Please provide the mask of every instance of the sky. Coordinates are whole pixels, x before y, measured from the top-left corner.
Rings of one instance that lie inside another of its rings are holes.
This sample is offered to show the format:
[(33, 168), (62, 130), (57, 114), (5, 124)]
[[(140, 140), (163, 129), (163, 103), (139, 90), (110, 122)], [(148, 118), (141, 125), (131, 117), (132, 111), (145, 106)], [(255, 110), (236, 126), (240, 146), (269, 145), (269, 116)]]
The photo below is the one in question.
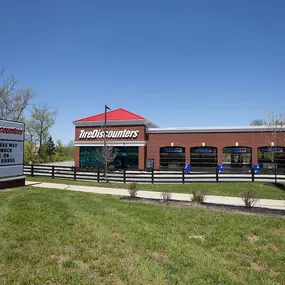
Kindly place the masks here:
[(0, 68), (4, 68), (6, 75), (14, 75), (17, 79), (20, 87), (31, 87), (37, 95), (33, 100), (32, 104), (42, 104), (46, 103), (58, 112), (56, 123), (50, 132), (55, 140), (60, 139), (65, 143), (74, 138), (74, 120), (104, 112), (105, 103), (112, 109), (123, 108), (138, 114), (156, 123), (161, 127), (238, 126), (248, 125), (252, 119), (265, 119), (268, 112), (283, 112), (285, 103), (285, 0), (279, 0), (153, 0), (48, 0), (0, 0), (0, 29), (1, 33), (0, 48)]

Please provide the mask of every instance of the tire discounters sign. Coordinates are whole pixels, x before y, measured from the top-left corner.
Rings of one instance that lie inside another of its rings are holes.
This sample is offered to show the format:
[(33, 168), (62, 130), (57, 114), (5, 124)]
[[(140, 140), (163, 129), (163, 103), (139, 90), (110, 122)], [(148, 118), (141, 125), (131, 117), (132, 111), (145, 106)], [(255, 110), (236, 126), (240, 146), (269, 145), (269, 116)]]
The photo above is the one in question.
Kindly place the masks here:
[(0, 120), (0, 178), (11, 176), (16, 176), (23, 175), (24, 148), (24, 139), (25, 127), (24, 123), (10, 121)]
[[(132, 138), (134, 139), (138, 137), (139, 131), (140, 130), (130, 130), (124, 129), (126, 130), (112, 130), (106, 131), (106, 138), (109, 139), (119, 139)], [(96, 129), (92, 131), (81, 130), (79, 135), (79, 139), (103, 139), (105, 135), (105, 131)]]

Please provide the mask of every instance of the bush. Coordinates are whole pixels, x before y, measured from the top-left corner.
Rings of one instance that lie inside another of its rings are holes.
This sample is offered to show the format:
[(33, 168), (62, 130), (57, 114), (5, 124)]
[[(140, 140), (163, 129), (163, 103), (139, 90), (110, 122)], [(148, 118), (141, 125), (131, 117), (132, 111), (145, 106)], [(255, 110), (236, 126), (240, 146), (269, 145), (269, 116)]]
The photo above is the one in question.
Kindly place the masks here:
[(191, 197), (191, 201), (198, 204), (203, 204), (205, 200), (206, 196), (206, 192), (202, 190), (193, 190), (192, 195), (193, 193), (193, 197)]
[(170, 194), (169, 190), (165, 190), (161, 192), (161, 197), (163, 201), (164, 202), (168, 204), (171, 198), (171, 192)]
[(137, 184), (136, 182), (132, 182), (131, 184), (130, 182), (128, 189), (129, 189), (129, 193), (132, 198), (135, 198), (137, 195), (137, 190), (138, 192), (137, 188)]
[(253, 207), (254, 207), (254, 206), (259, 199), (256, 196), (256, 192), (254, 190), (250, 189), (246, 190), (243, 194), (242, 198), (244, 203), (245, 203), (245, 207), (249, 209)]

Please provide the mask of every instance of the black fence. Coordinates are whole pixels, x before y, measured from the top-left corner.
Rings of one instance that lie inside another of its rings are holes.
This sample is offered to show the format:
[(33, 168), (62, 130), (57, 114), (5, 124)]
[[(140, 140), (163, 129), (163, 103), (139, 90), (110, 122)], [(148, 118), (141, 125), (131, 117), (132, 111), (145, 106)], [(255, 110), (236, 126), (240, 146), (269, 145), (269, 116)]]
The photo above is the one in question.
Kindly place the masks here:
[[(263, 182), (285, 182), (285, 174), (279, 174), (275, 176), (274, 174), (255, 174), (254, 169), (249, 173), (244, 174), (236, 173), (219, 173), (218, 169), (216, 169), (215, 173), (185, 173), (184, 168), (179, 171), (166, 171), (144, 170), (137, 171), (125, 170), (108, 170), (107, 177), (108, 182), (123, 183), (137, 182), (138, 183), (165, 183), (163, 184), (181, 183), (216, 182), (239, 182), (252, 182), (256, 181)], [(30, 165), (24, 165), (24, 174), (28, 176), (37, 177), (63, 178), (67, 179), (78, 180), (92, 181), (100, 183), (101, 182), (105, 182), (105, 175), (104, 170), (92, 168), (86, 169), (81, 169), (76, 167), (45, 165), (37, 165), (34, 164)]]

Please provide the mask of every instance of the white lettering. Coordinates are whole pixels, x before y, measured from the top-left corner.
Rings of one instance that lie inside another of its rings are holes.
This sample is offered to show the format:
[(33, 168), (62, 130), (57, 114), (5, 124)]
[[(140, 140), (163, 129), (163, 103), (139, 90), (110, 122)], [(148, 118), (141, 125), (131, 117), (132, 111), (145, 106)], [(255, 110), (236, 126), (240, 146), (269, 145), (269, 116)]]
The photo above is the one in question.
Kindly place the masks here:
[(92, 134), (92, 138), (96, 138), (98, 130), (93, 130)]
[(133, 138), (137, 138), (138, 136), (139, 131), (137, 130), (135, 131), (133, 131)]
[(84, 138), (83, 136), (85, 132), (85, 130), (81, 130), (80, 132), (79, 139)]
[(122, 138), (123, 132), (124, 131), (118, 131), (118, 137), (116, 138)]
[(112, 138), (113, 132), (114, 131), (110, 131), (106, 134), (109, 134), (105, 136), (108, 138)]
[[(116, 131), (110, 130), (111, 131), (106, 131), (106, 138), (111, 139), (116, 139), (133, 138), (137, 138), (139, 133), (139, 130), (129, 130), (125, 129), (125, 130)], [(80, 133), (78, 137), (80, 139), (103, 139), (104, 137), (104, 131), (100, 130), (87, 131), (85, 130), (80, 130)]]

